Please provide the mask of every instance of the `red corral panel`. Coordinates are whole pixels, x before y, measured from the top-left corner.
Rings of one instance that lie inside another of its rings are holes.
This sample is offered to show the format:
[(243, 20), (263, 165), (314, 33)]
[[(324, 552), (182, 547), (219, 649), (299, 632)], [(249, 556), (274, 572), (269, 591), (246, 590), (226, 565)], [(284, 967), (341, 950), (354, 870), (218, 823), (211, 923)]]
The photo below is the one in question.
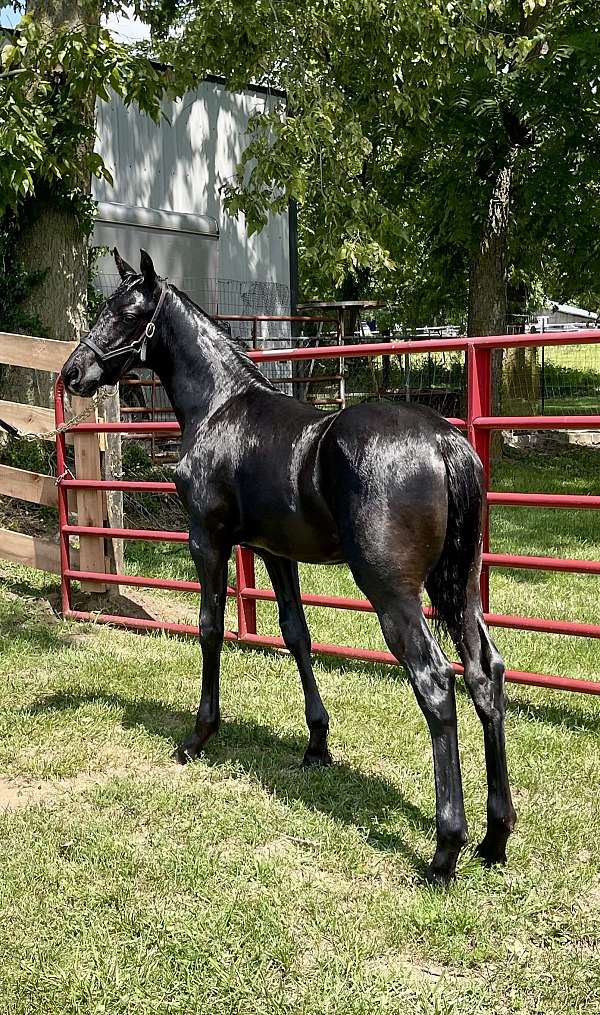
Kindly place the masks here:
[[(600, 415), (505, 417), (492, 415), (491, 382), (491, 358), (493, 349), (600, 343), (599, 333), (580, 332), (442, 339), (318, 347), (318, 358), (373, 357), (464, 349), (468, 364), (467, 418), (450, 420), (465, 430), (483, 463), (486, 479), (489, 484), (491, 432), (495, 429), (525, 429), (600, 430)], [(89, 535), (158, 541), (187, 542), (187, 533), (175, 531), (105, 528), (69, 524), (67, 498), (69, 489), (92, 489), (172, 495), (176, 492), (174, 483), (153, 482), (78, 480), (67, 471), (65, 432), (57, 434), (57, 475), (60, 541), (62, 610), (65, 617), (123, 626), (135, 630), (159, 630), (188, 635), (199, 634), (195, 625), (132, 618), (116, 614), (98, 614), (72, 608), (71, 587), (72, 580), (196, 592), (201, 588), (197, 582), (76, 570), (70, 565), (70, 537)], [(600, 638), (600, 625), (541, 618), (494, 614), (489, 609), (489, 567), (539, 569), (575, 573), (600, 574), (600, 561), (491, 553), (486, 521), (481, 586), (486, 620), (491, 626), (569, 636)], [(247, 548), (236, 549), (236, 587), (228, 587), (227, 594), (237, 600), (238, 631), (226, 631), (225, 638), (245, 645), (283, 649), (283, 639), (262, 634), (257, 629), (256, 602), (275, 600), (273, 591), (256, 587), (253, 554)], [(600, 509), (600, 496), (492, 492), (488, 494), (488, 504), (559, 509)], [(506, 680), (526, 685), (600, 695), (600, 682), (544, 674), (507, 670)], [(179, 433), (176, 422), (98, 423), (80, 423), (70, 431), (105, 433), (152, 434)], [(397, 662), (389, 652), (352, 646), (312, 643), (314, 652), (345, 658), (380, 663)], [(304, 594), (301, 599), (306, 606), (373, 613), (370, 602), (361, 599)], [(311, 360), (317, 352), (313, 347), (272, 350), (252, 350), (249, 354), (255, 362)], [(55, 406), (57, 427), (64, 423), (63, 387), (60, 378), (56, 384)]]

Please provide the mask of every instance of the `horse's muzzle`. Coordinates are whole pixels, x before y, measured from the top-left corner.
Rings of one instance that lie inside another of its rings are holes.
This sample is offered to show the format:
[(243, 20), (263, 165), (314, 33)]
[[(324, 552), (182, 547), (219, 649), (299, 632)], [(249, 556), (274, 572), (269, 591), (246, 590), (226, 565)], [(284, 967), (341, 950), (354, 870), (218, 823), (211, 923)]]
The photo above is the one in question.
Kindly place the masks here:
[(93, 353), (84, 346), (79, 345), (71, 354), (63, 366), (61, 374), (65, 387), (69, 394), (84, 397), (92, 396), (101, 385), (103, 372), (96, 361)]

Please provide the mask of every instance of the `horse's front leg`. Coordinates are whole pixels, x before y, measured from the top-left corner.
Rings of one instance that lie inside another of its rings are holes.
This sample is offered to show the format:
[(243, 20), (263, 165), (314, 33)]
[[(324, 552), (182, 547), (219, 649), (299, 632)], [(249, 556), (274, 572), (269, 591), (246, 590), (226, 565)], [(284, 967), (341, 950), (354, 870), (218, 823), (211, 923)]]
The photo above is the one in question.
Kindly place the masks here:
[(196, 567), (201, 586), (200, 629), (199, 637), (202, 655), (202, 673), (201, 696), (194, 731), (187, 735), (173, 756), (182, 764), (196, 759), (202, 748), (211, 735), (217, 732), (220, 723), (219, 692), (220, 659), (224, 634), (224, 617), (227, 583), (227, 564), (232, 547), (210, 537), (204, 528), (191, 526), (189, 542), (190, 551)]

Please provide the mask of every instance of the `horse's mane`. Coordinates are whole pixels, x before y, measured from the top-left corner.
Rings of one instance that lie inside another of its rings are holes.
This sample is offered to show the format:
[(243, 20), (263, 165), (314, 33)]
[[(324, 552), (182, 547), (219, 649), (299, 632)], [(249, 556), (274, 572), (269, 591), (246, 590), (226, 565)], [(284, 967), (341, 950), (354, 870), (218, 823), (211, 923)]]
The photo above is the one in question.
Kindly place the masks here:
[(247, 355), (249, 347), (242, 337), (232, 336), (229, 329), (217, 321), (185, 293), (180, 290), (174, 285), (170, 283), (170, 288), (184, 304), (198, 312), (206, 322), (220, 337), (224, 339), (227, 346), (238, 362), (243, 364), (245, 370), (251, 374), (254, 381), (262, 386), (273, 390), (277, 390), (270, 380)]

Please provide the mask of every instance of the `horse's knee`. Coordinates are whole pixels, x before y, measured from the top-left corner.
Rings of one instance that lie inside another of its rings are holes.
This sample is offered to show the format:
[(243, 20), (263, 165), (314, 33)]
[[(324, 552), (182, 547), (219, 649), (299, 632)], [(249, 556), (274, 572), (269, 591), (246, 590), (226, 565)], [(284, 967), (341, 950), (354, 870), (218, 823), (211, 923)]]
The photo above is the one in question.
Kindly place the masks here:
[(203, 622), (201, 617), (199, 639), (202, 651), (214, 652), (219, 651), (223, 641), (224, 635), (224, 625), (211, 619)]
[(310, 641), (309, 636), (300, 619), (294, 616), (287, 616), (280, 618), (280, 628), (284, 642), (288, 650), (294, 655), (306, 648)]

